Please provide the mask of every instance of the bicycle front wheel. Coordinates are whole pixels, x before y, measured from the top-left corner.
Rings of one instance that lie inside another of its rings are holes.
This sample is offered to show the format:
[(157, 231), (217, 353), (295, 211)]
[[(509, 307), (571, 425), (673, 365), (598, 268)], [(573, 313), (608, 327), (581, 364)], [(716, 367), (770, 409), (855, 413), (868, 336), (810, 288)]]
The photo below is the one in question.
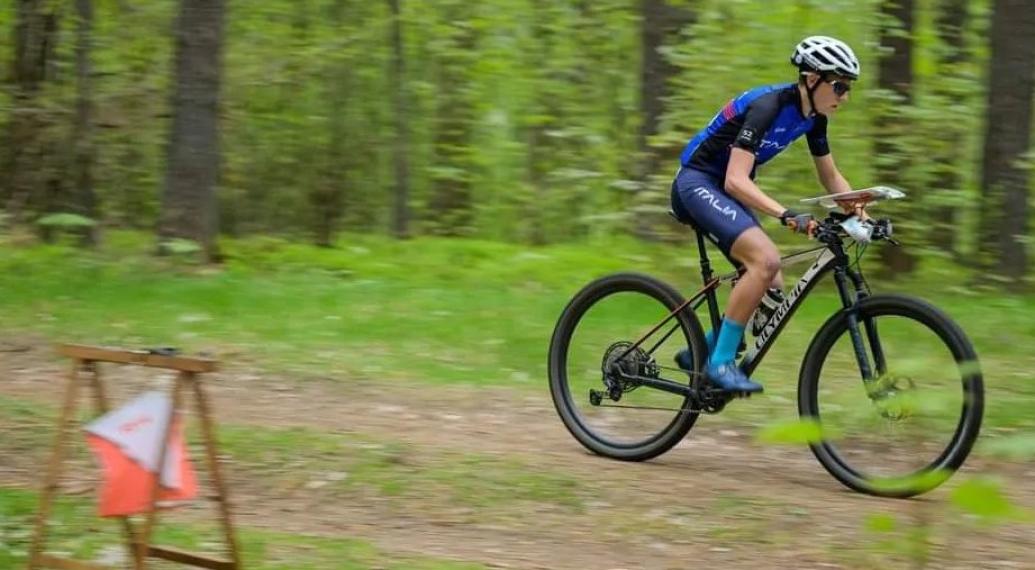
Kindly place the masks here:
[(590, 451), (617, 459), (635, 461), (645, 460), (663, 453), (680, 441), (692, 426), (698, 415), (689, 396), (657, 388), (658, 382), (685, 388), (690, 386), (692, 375), (676, 367), (672, 358), (679, 351), (690, 347), (695, 356), (694, 369), (699, 372), (705, 345), (699, 322), (690, 308), (684, 309), (636, 346), (637, 342), (684, 303), (681, 295), (663, 282), (641, 274), (616, 274), (591, 282), (573, 298), (561, 315), (551, 341), (548, 366), (552, 399), (563, 422), (572, 435)]
[(835, 478), (854, 490), (879, 496), (906, 497), (928, 491), (945, 481), (965, 461), (979, 432), (983, 409), (983, 384), (976, 354), (962, 330), (946, 315), (925, 301), (901, 295), (878, 295), (863, 299), (858, 306), (858, 332), (872, 372), (870, 381), (863, 381), (856, 345), (852, 340), (847, 311), (836, 314), (820, 329), (805, 356), (799, 382), (799, 410), (803, 419), (815, 421), (821, 426), (821, 439), (810, 445), (818, 460)]

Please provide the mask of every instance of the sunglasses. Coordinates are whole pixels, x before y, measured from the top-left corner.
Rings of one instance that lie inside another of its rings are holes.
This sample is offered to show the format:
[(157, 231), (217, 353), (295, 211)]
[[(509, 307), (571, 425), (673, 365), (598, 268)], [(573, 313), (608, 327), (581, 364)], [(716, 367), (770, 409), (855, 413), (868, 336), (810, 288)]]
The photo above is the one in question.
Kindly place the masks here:
[(835, 94), (840, 97), (845, 95), (850, 91), (852, 87), (850, 83), (844, 81), (836, 80), (832, 80), (824, 79), (824, 81), (830, 84)]

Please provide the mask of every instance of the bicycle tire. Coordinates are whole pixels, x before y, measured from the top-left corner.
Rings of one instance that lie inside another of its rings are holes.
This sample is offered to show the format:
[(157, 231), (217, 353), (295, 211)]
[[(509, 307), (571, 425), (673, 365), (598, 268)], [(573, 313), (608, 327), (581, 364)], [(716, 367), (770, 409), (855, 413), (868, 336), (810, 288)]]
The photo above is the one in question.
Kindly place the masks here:
[[(926, 492), (940, 485), (961, 467), (971, 450), (980, 430), (984, 405), (983, 380), (975, 351), (962, 329), (942, 311), (925, 301), (905, 295), (881, 294), (862, 299), (858, 306), (858, 321), (861, 330), (866, 319), (885, 316), (902, 317), (918, 322), (937, 335), (956, 361), (963, 392), (961, 413), (953, 436), (940, 455), (924, 467), (904, 476), (885, 479), (870, 477), (854, 467), (839, 453), (834, 442), (826, 438), (810, 443), (812, 452), (827, 471), (844, 485), (858, 492), (882, 497), (905, 498)], [(818, 398), (820, 374), (830, 351), (848, 328), (848, 311), (839, 311), (822, 326), (811, 343), (804, 358), (799, 378), (798, 396), (800, 417), (822, 425)]]
[[(548, 358), (548, 369), (551, 394), (557, 412), (568, 431), (585, 447), (595, 453), (615, 459), (629, 461), (641, 461), (653, 458), (669, 450), (683, 438), (693, 426), (700, 413), (691, 410), (690, 397), (685, 398), (680, 411), (675, 413), (673, 420), (657, 433), (638, 442), (619, 444), (598, 433), (583, 421), (572, 399), (566, 371), (569, 346), (577, 326), (589, 309), (609, 296), (618, 293), (639, 293), (658, 301), (671, 313), (684, 303), (683, 297), (671, 286), (653, 277), (636, 273), (621, 273), (603, 277), (588, 284), (573, 297), (560, 315), (551, 339)], [(704, 336), (698, 319), (691, 309), (687, 308), (675, 315), (687, 345), (694, 353), (695, 371), (702, 370), (702, 358), (706, 351)], [(643, 322), (644, 330), (657, 323)]]

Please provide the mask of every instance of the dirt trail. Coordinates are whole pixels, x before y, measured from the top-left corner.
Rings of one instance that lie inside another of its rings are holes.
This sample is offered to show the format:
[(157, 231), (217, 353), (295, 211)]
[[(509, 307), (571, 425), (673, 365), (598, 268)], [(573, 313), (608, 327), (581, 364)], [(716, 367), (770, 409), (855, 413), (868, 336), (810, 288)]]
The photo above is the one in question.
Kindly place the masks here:
[[(386, 550), (481, 562), (499, 568), (558, 569), (671, 569), (723, 564), (723, 568), (826, 568), (909, 567), (906, 562), (851, 554), (875, 538), (862, 528), (868, 514), (888, 512), (905, 521), (934, 517), (931, 568), (1035, 568), (1035, 530), (1022, 524), (981, 530), (942, 517), (947, 490), (939, 490), (925, 498), (906, 501), (869, 498), (845, 490), (822, 469), (806, 448), (758, 446), (752, 442), (753, 427), (722, 425), (703, 416), (684, 443), (655, 461), (631, 465), (587, 454), (563, 428), (546, 393), (451, 387), (395, 386), (389, 391), (370, 384), (310, 378), (304, 380), (269, 377), (237, 369), (213, 375), (208, 383), (221, 423), (267, 427), (305, 427), (323, 431), (367, 434), (408, 443), (421, 454), (474, 453), (518, 460), (529, 466), (574, 477), (589, 488), (600, 481), (601, 495), (588, 500), (581, 511), (529, 507), (524, 515), (485, 521), (464, 512), (409, 510), (374, 495), (336, 500), (319, 490), (301, 487), (288, 493), (272, 491), (258, 475), (228, 465), (234, 484), (234, 501), (240, 524), (292, 532), (367, 538)], [(56, 408), (67, 372), (66, 364), (52, 357), (48, 346), (36, 343), (25, 350), (0, 352), (0, 396), (37, 401)], [(976, 459), (969, 463), (964, 474), (993, 473), (1005, 479), (1013, 501), (1035, 509), (1035, 491), (1030, 484), (1035, 465), (1007, 464)], [(6, 464), (0, 471), (0, 485), (25, 485), (34, 478), (32, 461)], [(140, 391), (142, 374), (131, 368), (113, 369), (108, 374), (120, 380), (112, 395), (117, 398)]]

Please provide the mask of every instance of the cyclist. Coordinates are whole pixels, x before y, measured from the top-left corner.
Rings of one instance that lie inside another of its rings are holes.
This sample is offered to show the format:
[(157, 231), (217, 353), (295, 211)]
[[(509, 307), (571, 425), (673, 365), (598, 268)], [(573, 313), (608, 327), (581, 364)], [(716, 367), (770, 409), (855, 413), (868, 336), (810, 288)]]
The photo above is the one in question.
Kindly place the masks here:
[[(681, 155), (681, 166), (672, 185), (672, 207), (677, 216), (694, 224), (736, 265), (746, 270), (733, 287), (718, 333), (710, 332), (706, 376), (720, 390), (739, 394), (763, 391), (762, 385), (749, 379), (735, 363), (736, 353), (741, 345), (746, 324), (765, 295), (772, 304), (782, 299), (782, 280), (779, 251), (760, 227), (752, 209), (778, 218), (781, 224), (810, 237), (817, 223), (810, 214), (789, 210), (762, 191), (754, 181), (757, 166), (766, 163), (801, 136), (805, 134), (821, 184), (831, 193), (851, 191), (851, 187), (834, 163), (827, 142), (827, 120), (847, 98), (853, 81), (859, 78), (860, 64), (851, 48), (843, 42), (827, 36), (810, 36), (798, 43), (790, 60), (799, 69), (798, 82), (754, 88), (732, 99), (717, 113), (708, 126), (690, 140)], [(692, 355), (686, 349), (676, 355), (676, 362), (685, 370), (693, 369)]]

